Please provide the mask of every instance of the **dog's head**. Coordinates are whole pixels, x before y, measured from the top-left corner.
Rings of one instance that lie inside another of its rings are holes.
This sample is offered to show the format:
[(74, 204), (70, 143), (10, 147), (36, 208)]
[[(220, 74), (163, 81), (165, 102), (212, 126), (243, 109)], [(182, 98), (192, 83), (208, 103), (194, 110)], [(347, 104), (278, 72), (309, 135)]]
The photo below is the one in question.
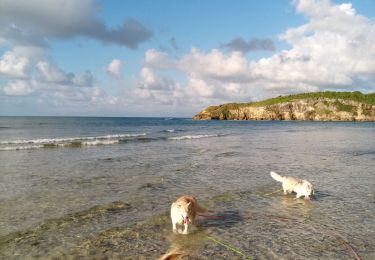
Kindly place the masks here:
[(177, 203), (177, 207), (178, 211), (181, 216), (182, 220), (182, 224), (189, 223), (191, 221), (190, 217), (192, 212), (192, 208), (193, 206), (191, 201), (187, 202), (179, 202)]
[(313, 186), (310, 182), (306, 181), (305, 180), (303, 184), (305, 191), (305, 196), (309, 198), (310, 199), (312, 199), (314, 194), (314, 191)]

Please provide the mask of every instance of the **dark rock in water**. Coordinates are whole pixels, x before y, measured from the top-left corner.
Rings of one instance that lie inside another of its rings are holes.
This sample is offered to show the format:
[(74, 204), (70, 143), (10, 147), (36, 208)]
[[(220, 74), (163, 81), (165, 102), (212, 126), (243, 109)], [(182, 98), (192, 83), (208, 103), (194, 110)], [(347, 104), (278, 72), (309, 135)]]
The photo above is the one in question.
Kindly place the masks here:
[(162, 189), (163, 187), (162, 188), (163, 184), (161, 183), (147, 183), (145, 184), (140, 186), (139, 189), (154, 189), (152, 190)]
[(140, 187), (141, 189), (144, 188), (151, 188), (157, 185), (152, 183), (151, 183), (147, 183), (145, 184)]
[(108, 211), (117, 211), (130, 208), (131, 206), (130, 204), (122, 202), (123, 201), (116, 201), (112, 203), (108, 205), (109, 206), (105, 209)]

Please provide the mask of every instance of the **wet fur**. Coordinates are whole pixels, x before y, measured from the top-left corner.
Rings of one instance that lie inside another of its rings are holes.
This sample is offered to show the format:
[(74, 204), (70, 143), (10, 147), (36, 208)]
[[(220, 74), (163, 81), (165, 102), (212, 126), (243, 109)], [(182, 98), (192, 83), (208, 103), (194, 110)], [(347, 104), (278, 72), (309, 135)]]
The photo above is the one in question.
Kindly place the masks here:
[[(171, 216), (173, 232), (177, 233), (188, 234), (189, 230), (190, 224), (194, 224), (197, 213), (204, 213), (205, 209), (200, 206), (197, 202), (196, 198), (189, 196), (185, 195), (180, 197), (174, 202), (172, 203), (171, 208)], [(181, 232), (178, 228), (179, 226), (183, 226), (183, 230)]]
[(282, 176), (276, 173), (271, 171), (270, 173), (271, 177), (277, 181), (282, 182), (282, 187), (285, 195), (294, 192), (296, 193), (296, 198), (299, 198), (303, 196), (307, 199), (311, 199), (314, 193), (313, 185), (309, 182), (309, 181), (289, 176)]

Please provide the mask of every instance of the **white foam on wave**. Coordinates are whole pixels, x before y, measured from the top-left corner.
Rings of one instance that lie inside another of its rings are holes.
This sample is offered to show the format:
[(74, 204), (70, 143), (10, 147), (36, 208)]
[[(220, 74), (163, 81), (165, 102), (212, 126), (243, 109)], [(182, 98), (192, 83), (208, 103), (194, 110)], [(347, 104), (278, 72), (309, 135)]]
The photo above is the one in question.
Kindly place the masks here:
[[(0, 144), (41, 144), (47, 144), (63, 142), (69, 142), (77, 140), (79, 140), (79, 138), (71, 137), (67, 137), (69, 138), (50, 138), (34, 139), (30, 139), (6, 141), (1, 141)], [(90, 137), (85, 137), (88, 138)]]
[(219, 135), (207, 134), (205, 135), (189, 135), (173, 137), (168, 138), (168, 139), (173, 140), (183, 140), (196, 139), (212, 137), (216, 137)]
[(9, 151), (26, 150), (46, 148), (69, 147), (89, 146), (118, 144), (122, 139), (127, 138), (137, 137), (146, 135), (146, 133), (138, 133), (136, 134), (115, 134), (99, 136), (92, 137), (88, 136), (84, 137), (77, 137), (55, 138), (48, 138), (34, 139), (24, 140), (0, 141), (0, 151)]
[(175, 131), (175, 129), (167, 129), (166, 131), (170, 133), (174, 133)]
[(117, 134), (101, 136), (95, 137), (95, 139), (109, 139), (120, 138), (133, 137), (144, 136), (147, 134), (145, 133), (140, 133), (138, 134)]
[(0, 151), (11, 151), (22, 150), (26, 150), (39, 149), (45, 147), (42, 145), (30, 145), (26, 146), (14, 146), (0, 147)]
[(116, 134), (100, 136), (96, 136), (90, 137), (92, 136), (80, 137), (76, 137), (54, 138), (47, 138), (23, 140), (22, 140), (0, 141), (0, 145), (11, 144), (11, 145), (24, 144), (56, 144), (72, 142), (79, 141), (102, 140), (104, 139), (108, 140), (109, 139), (119, 139), (123, 138), (132, 137), (144, 136), (147, 134), (145, 133), (139, 133), (137, 134)]
[(88, 141), (82, 142), (82, 145), (87, 146), (104, 145), (116, 144), (119, 143), (119, 140), (95, 140), (93, 141)]

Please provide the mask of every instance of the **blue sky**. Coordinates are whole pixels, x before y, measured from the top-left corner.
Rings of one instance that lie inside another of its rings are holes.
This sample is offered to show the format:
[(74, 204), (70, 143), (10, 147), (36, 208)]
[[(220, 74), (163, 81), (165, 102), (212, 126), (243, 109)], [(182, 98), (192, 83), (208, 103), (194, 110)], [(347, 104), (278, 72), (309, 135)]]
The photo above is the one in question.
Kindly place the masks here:
[(375, 92), (375, 25), (375, 2), (370, 0), (348, 2), (320, 0), (278, 1), (226, 1), (222, 0), (188, 1), (165, 0), (161, 1), (143, 0), (136, 1), (52, 0), (34, 0), (22, 1), (0, 0), (0, 69), (0, 115), (126, 116), (192, 116), (208, 105), (230, 102), (260, 100), (278, 95), (325, 90)]

